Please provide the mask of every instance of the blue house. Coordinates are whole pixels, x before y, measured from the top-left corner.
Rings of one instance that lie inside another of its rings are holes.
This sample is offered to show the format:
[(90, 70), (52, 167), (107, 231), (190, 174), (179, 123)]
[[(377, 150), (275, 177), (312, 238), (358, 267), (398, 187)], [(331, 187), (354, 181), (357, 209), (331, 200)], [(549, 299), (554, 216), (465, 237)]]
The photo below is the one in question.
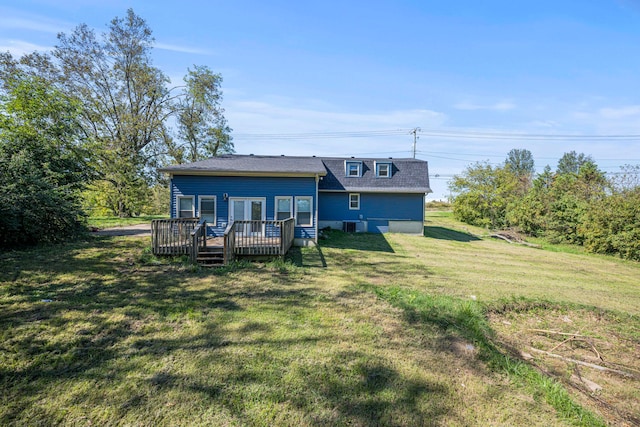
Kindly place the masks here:
[(425, 194), (430, 193), (427, 161), (413, 159), (331, 158), (286, 156), (224, 155), (193, 163), (166, 167), (159, 170), (170, 174), (171, 218), (193, 218), (206, 219), (208, 236), (222, 236), (231, 223), (245, 224), (237, 232), (246, 235), (268, 234), (269, 221), (281, 221), (293, 217), (295, 245), (312, 244), (317, 241), (318, 230), (328, 227), (354, 232), (395, 232), (421, 234), (423, 230)]

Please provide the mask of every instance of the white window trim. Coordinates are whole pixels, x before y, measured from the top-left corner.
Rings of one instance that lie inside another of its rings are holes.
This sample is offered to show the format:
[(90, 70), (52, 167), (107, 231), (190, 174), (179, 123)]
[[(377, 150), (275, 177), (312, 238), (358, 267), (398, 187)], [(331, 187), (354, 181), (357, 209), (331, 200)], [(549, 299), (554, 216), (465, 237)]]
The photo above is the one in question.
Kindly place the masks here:
[(275, 196), (274, 201), (274, 220), (277, 220), (278, 214), (278, 201), (281, 200), (288, 200), (289, 202), (289, 211), (293, 217), (294, 213), (293, 198), (292, 196)]
[[(375, 162), (375, 173), (377, 178), (391, 178), (392, 172), (392, 162)], [(389, 173), (385, 176), (379, 174), (379, 166), (382, 165), (387, 165), (388, 167), (387, 173)]]
[(206, 223), (209, 225), (216, 226), (217, 222), (217, 212), (218, 214), (217, 197), (214, 195), (200, 195), (198, 198), (198, 215), (201, 219), (201, 202), (203, 198), (206, 199), (213, 199), (214, 205), (214, 219), (213, 223)]
[[(309, 227), (313, 226), (314, 217), (313, 202), (313, 197), (311, 196), (296, 196), (294, 202), (295, 214), (294, 219), (295, 217), (295, 226), (302, 227)], [(298, 224), (298, 214), (297, 201), (302, 199), (308, 199), (310, 203), (310, 207), (309, 216), (311, 222), (306, 224)]]
[[(360, 204), (361, 200), (360, 193), (349, 193), (348, 202), (349, 206), (349, 210), (360, 210)], [(351, 202), (351, 197), (353, 196), (357, 196), (357, 207), (352, 207)]]
[(176, 198), (176, 214), (175, 218), (180, 218), (180, 200), (183, 199), (191, 199), (192, 203), (192, 217), (195, 217), (195, 211), (194, 213), (195, 205), (195, 196), (193, 195), (177, 195)]
[[(362, 175), (363, 170), (362, 161), (352, 160), (345, 160), (345, 176), (348, 177), (352, 178), (361, 177)], [(357, 165), (357, 169), (358, 173), (357, 175), (350, 175), (349, 172), (349, 164), (353, 164)]]
[(236, 201), (240, 200), (252, 202), (250, 201), (259, 201), (263, 203), (263, 207), (262, 211), (261, 220), (265, 222), (267, 213), (266, 198), (264, 197), (228, 197), (228, 220), (231, 224), (233, 214), (232, 209), (232, 201)]

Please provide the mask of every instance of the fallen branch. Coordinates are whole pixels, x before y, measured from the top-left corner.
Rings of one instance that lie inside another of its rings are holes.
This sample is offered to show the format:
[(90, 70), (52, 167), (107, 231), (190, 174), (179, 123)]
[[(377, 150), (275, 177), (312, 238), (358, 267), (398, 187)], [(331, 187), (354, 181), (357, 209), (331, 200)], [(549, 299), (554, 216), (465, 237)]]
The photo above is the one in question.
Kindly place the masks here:
[(495, 234), (490, 234), (489, 237), (502, 239), (509, 243), (514, 244), (518, 244), (522, 245), (536, 248), (540, 248), (541, 246), (540, 245), (527, 242), (518, 237), (514, 238), (514, 237), (499, 233), (493, 233)]
[(575, 340), (575, 337), (570, 337), (565, 340), (561, 342), (549, 350), (547, 351), (552, 352), (557, 349), (557, 348), (570, 341)]
[(592, 338), (576, 333), (568, 333), (556, 331), (539, 329), (527, 329), (530, 331), (534, 332), (538, 332), (556, 335), (561, 335), (574, 337), (585, 338)]
[(627, 372), (615, 369), (609, 368), (591, 363), (569, 358), (553, 353), (546, 351), (530, 347), (531, 351), (542, 354), (568, 362), (574, 363), (583, 366), (589, 367), (600, 371), (607, 372), (611, 372), (629, 378), (635, 378), (634, 375)]
[(593, 338), (582, 335), (578, 333), (568, 333), (548, 330), (536, 329), (529, 329), (529, 331), (539, 332), (548, 334), (565, 336), (569, 336), (569, 338), (563, 341), (552, 348), (548, 352), (552, 352), (559, 347), (564, 344), (571, 341), (579, 341), (587, 343), (591, 348), (599, 360), (604, 361), (601, 355), (596, 348), (591, 339)]

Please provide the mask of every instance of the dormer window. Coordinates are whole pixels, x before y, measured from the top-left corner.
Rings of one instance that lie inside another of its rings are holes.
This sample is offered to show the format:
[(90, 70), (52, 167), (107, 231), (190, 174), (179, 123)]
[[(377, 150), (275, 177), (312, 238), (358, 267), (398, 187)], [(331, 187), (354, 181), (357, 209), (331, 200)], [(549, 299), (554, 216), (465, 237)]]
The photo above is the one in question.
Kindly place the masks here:
[(362, 162), (358, 161), (346, 161), (345, 164), (345, 168), (346, 176), (349, 177), (360, 177), (362, 174)]
[(392, 167), (392, 163), (388, 162), (376, 162), (375, 168), (376, 172), (376, 177), (381, 178), (390, 178), (391, 176)]

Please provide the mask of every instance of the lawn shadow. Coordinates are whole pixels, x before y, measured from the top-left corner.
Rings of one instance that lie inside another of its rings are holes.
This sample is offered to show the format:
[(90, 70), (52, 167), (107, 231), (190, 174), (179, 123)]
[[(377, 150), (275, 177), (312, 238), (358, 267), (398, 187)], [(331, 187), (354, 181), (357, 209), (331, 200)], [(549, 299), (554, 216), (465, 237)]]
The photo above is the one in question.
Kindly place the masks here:
[(424, 226), (424, 236), (436, 239), (443, 240), (455, 241), (460, 242), (465, 242), (480, 241), (481, 239), (469, 233), (466, 233), (443, 227), (435, 226)]
[(326, 268), (327, 266), (326, 260), (320, 246), (317, 245), (304, 248), (298, 247), (292, 247), (286, 255), (286, 259), (288, 260), (298, 267), (307, 267)]
[(337, 230), (323, 231), (321, 240), (319, 242), (320, 247), (334, 248), (339, 249), (352, 249), (357, 250), (393, 253), (395, 252), (383, 234), (365, 233), (347, 233)]
[[(405, 377), (385, 359), (359, 351), (346, 351), (333, 354), (331, 362), (318, 367), (310, 365), (302, 365), (298, 367), (297, 375), (304, 377), (310, 390), (315, 390), (321, 398), (317, 400), (333, 410), (330, 416), (316, 418), (314, 425), (346, 424), (363, 425), (436, 425), (440, 419), (451, 414), (453, 409), (449, 401), (450, 390), (443, 384)], [(294, 398), (293, 403), (303, 409), (306, 405), (305, 396), (299, 396), (300, 401)]]

